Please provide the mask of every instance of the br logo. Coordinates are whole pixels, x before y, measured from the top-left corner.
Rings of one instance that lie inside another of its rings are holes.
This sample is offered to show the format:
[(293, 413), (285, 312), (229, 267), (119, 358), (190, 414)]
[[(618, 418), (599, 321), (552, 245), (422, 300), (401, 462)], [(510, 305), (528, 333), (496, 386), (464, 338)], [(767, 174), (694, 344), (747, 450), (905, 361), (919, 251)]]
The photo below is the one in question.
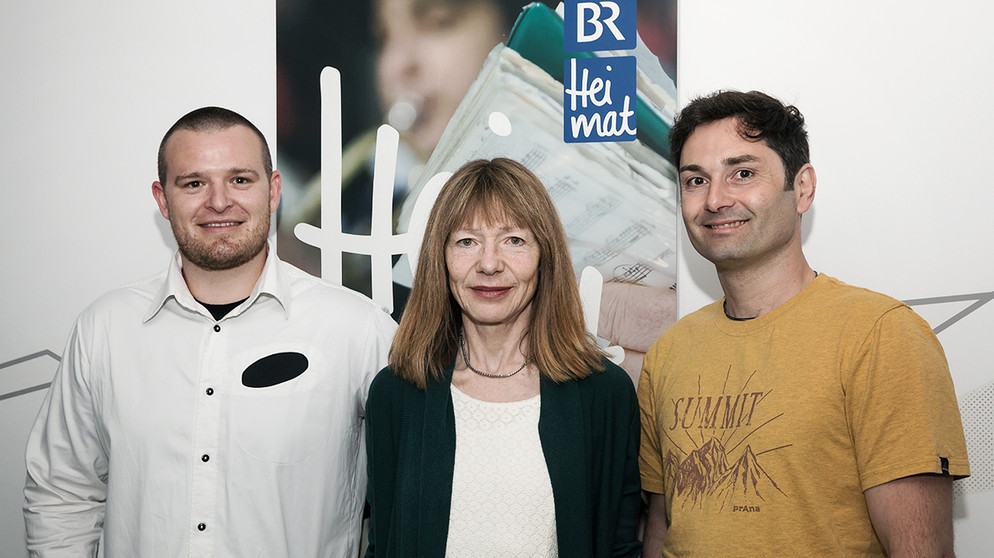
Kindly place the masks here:
[(599, 51), (610, 50), (628, 50), (636, 48), (636, 0), (605, 0), (597, 1), (565, 0), (564, 5), (564, 51), (569, 52)]
[(636, 0), (567, 0), (564, 4), (564, 51), (584, 54), (564, 60), (564, 142), (569, 143), (623, 141), (633, 141), (636, 137), (636, 59), (630, 56), (589, 56), (588, 52), (630, 50), (636, 48)]

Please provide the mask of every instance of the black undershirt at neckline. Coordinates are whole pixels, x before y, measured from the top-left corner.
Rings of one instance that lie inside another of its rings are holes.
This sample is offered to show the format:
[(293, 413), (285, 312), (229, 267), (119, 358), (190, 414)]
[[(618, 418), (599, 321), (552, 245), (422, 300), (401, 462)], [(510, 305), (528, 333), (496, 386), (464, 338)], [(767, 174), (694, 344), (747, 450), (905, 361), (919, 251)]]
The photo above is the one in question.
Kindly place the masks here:
[(210, 304), (197, 300), (201, 305), (209, 311), (216, 321), (220, 320), (236, 307), (249, 298), (247, 297), (244, 299), (229, 303), (219, 304)]
[[(723, 300), (722, 303), (724, 313), (727, 318), (734, 321), (747, 321), (752, 320), (756, 318), (756, 316), (748, 317), (735, 317), (729, 314), (727, 310), (727, 300)], [(819, 273), (814, 269), (814, 275), (816, 279), (819, 275)]]

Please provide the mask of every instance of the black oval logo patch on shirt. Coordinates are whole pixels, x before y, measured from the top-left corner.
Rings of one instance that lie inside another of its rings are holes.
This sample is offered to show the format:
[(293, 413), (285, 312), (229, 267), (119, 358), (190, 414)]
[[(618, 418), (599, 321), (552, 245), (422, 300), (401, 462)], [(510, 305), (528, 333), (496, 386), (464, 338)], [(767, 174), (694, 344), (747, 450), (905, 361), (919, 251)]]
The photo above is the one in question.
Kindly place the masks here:
[(243, 372), (242, 381), (244, 386), (252, 388), (262, 388), (274, 386), (291, 380), (301, 375), (308, 367), (308, 360), (304, 354), (293, 352), (284, 352), (266, 356), (252, 364)]

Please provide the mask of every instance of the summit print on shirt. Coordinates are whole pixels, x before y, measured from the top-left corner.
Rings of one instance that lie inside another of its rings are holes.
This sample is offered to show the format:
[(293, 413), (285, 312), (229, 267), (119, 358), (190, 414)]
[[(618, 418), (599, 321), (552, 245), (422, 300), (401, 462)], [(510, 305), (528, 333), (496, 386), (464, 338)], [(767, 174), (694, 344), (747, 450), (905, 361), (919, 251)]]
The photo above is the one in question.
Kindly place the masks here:
[(761, 512), (762, 506), (787, 495), (763, 467), (763, 461), (777, 452), (786, 451), (793, 444), (780, 442), (772, 444), (755, 445), (755, 435), (765, 429), (773, 429), (783, 413), (775, 413), (763, 406), (769, 392), (748, 388), (754, 374), (748, 375), (743, 386), (731, 390), (726, 376), (721, 390), (705, 393), (703, 378), (698, 381), (699, 393), (677, 395), (666, 402), (665, 434), (676, 451), (666, 448), (664, 471), (667, 486), (673, 487), (673, 505), (688, 508), (710, 509), (714, 511)]

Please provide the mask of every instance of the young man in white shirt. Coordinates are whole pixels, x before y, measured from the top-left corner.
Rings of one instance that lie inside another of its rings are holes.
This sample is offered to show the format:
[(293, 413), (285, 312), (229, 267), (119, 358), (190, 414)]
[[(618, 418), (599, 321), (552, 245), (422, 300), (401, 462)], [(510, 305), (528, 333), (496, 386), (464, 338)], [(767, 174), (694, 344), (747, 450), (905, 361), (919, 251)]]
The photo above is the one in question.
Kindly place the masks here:
[(179, 249), (165, 273), (105, 294), (82, 313), (73, 330), (58, 371), (28, 440), (25, 514), (28, 548), (33, 556), (93, 556), (99, 544), (107, 556), (357, 556), (366, 477), (362, 411), (370, 380), (385, 363), (395, 324), (387, 313), (359, 294), (319, 280), (279, 260), (268, 240), (271, 216), (278, 206), (281, 184), (263, 134), (245, 118), (227, 109), (207, 106), (185, 115), (165, 134), (159, 149), (159, 178), (151, 187), (160, 212), (169, 221)]

